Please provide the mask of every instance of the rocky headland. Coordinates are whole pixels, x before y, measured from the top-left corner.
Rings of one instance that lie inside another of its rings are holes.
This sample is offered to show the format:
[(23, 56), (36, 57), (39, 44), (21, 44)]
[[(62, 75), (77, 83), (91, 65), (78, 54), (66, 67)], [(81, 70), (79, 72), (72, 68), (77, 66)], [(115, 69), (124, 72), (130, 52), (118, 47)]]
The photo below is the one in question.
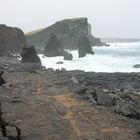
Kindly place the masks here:
[(48, 43), (49, 41), (49, 37), (51, 33), (55, 34), (62, 43), (65, 49), (78, 49), (78, 44), (80, 39), (83, 38), (87, 37), (89, 40), (91, 44), (91, 46), (96, 46), (94, 45), (101, 46), (106, 45), (105, 43), (101, 42), (100, 38), (97, 38), (93, 36), (91, 30), (91, 26), (88, 22), (88, 19), (83, 17), (84, 18), (79, 18), (67, 19), (60, 21), (58, 21), (54, 24), (46, 28), (39, 30), (31, 32), (26, 34), (27, 39), (29, 44), (35, 45), (37, 50), (44, 49)]

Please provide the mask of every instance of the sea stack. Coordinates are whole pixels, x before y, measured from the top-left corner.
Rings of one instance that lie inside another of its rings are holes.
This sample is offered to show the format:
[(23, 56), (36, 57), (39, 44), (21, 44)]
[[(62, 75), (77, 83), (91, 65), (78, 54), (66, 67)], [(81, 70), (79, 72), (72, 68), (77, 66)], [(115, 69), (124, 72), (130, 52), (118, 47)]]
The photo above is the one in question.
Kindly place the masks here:
[(44, 51), (44, 55), (48, 57), (61, 56), (65, 55), (64, 54), (64, 47), (62, 43), (57, 37), (55, 34), (51, 34), (49, 40), (48, 44), (46, 46)]
[(94, 52), (92, 50), (89, 39), (86, 37), (84, 37), (80, 39), (78, 47), (79, 58), (84, 57), (85, 57), (87, 53), (90, 54), (94, 54)]
[(50, 37), (49, 41), (44, 50), (44, 55), (48, 57), (63, 56), (64, 56), (64, 60), (72, 60), (73, 58), (72, 54), (71, 54), (64, 50), (64, 47), (62, 43), (55, 34), (51, 34)]
[(37, 54), (35, 49), (33, 45), (25, 45), (22, 50), (21, 55), (22, 58), (21, 63), (32, 63), (36, 64), (41, 65), (41, 61)]

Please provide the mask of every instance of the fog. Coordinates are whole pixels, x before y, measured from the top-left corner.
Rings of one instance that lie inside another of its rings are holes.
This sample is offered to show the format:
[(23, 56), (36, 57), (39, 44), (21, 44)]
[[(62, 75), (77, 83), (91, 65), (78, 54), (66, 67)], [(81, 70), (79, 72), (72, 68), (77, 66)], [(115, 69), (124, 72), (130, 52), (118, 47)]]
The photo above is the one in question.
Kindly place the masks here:
[(91, 23), (92, 27), (92, 31), (95, 36), (104, 37), (108, 37), (131, 38), (140, 38), (140, 0), (0, 0), (0, 24), (7, 24), (5, 25), (20, 27), (24, 32), (28, 32), (36, 29), (46, 27), (54, 23), (58, 20), (65, 19), (65, 18), (82, 17), (88, 17), (90, 23)]

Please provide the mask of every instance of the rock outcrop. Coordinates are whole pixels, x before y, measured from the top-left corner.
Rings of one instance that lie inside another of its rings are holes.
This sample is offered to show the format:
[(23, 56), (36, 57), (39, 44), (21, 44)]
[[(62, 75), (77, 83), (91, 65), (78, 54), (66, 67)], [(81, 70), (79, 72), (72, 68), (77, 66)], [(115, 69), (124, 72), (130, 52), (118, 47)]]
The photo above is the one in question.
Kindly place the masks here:
[(73, 58), (72, 54), (65, 51), (64, 56), (64, 60), (72, 60)]
[[(83, 80), (80, 80), (80, 77), (76, 77), (81, 84), (84, 83), (90, 87), (88, 89), (86, 86), (77, 94), (82, 98), (87, 99), (94, 104), (101, 105), (99, 106), (111, 107), (114, 112), (115, 113), (120, 114), (132, 119), (136, 119), (140, 120), (140, 99), (139, 88), (138, 84), (140, 80), (139, 74), (133, 73), (132, 74), (126, 73), (115, 73), (111, 74), (103, 73), (94, 74), (88, 73), (85, 78), (83, 75)], [(94, 91), (90, 86), (90, 85), (94, 87)]]
[(74, 18), (72, 19), (68, 19), (56, 22), (56, 23), (46, 28), (39, 30), (35, 32), (31, 32), (26, 34), (27, 38), (29, 43), (34, 45), (38, 48), (37, 49), (43, 48), (42, 49), (46, 47), (46, 43), (47, 45), (49, 41), (49, 36), (51, 33), (55, 34), (62, 43), (64, 47), (64, 48), (71, 49), (78, 49), (78, 43), (80, 38), (86, 37), (90, 40), (91, 46), (99, 45), (100, 46), (105, 44), (106, 43), (102, 43), (99, 38), (95, 38), (92, 34), (91, 31), (91, 27), (89, 23), (87, 18)]
[(45, 56), (50, 57), (60, 56), (64, 56), (64, 60), (72, 60), (73, 58), (72, 54), (71, 54), (64, 50), (64, 47), (62, 43), (57, 37), (55, 34), (51, 34), (50, 37), (49, 41), (46, 47), (45, 46), (44, 54)]
[(137, 64), (132, 67), (134, 68), (140, 68), (140, 64)]
[(0, 25), (0, 54), (1, 56), (5, 55), (9, 55), (13, 54), (18, 53), (21, 51), (22, 45), (25, 45), (26, 43), (26, 38), (22, 30), (18, 28), (9, 27), (5, 25)]
[(92, 50), (89, 39), (86, 37), (82, 38), (79, 40), (78, 48), (79, 58), (81, 57), (85, 57), (87, 53), (90, 54), (94, 54), (94, 52)]
[(41, 65), (41, 63), (40, 59), (37, 54), (35, 49), (34, 46), (30, 45), (25, 45), (22, 50), (21, 55), (22, 58), (21, 63), (33, 63)]
[(64, 54), (64, 47), (60, 40), (58, 40), (57, 36), (55, 34), (51, 34), (49, 40), (49, 41), (46, 47), (45, 46), (44, 55), (48, 57), (59, 56), (63, 56)]

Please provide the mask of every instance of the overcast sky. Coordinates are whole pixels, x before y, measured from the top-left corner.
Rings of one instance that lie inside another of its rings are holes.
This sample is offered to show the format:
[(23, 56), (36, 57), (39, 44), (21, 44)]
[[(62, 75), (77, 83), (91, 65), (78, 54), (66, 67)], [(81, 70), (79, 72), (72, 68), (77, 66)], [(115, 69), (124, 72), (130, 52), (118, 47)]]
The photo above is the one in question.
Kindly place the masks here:
[(93, 35), (100, 37), (112, 37), (135, 38), (140, 38), (140, 0), (0, 0), (0, 24), (6, 24), (6, 25), (19, 27), (24, 30), (24, 32), (32, 31), (32, 30), (40, 28), (45, 27), (54, 23), (58, 20), (65, 19), (65, 18), (82, 17), (88, 17), (90, 24), (91, 22)]

